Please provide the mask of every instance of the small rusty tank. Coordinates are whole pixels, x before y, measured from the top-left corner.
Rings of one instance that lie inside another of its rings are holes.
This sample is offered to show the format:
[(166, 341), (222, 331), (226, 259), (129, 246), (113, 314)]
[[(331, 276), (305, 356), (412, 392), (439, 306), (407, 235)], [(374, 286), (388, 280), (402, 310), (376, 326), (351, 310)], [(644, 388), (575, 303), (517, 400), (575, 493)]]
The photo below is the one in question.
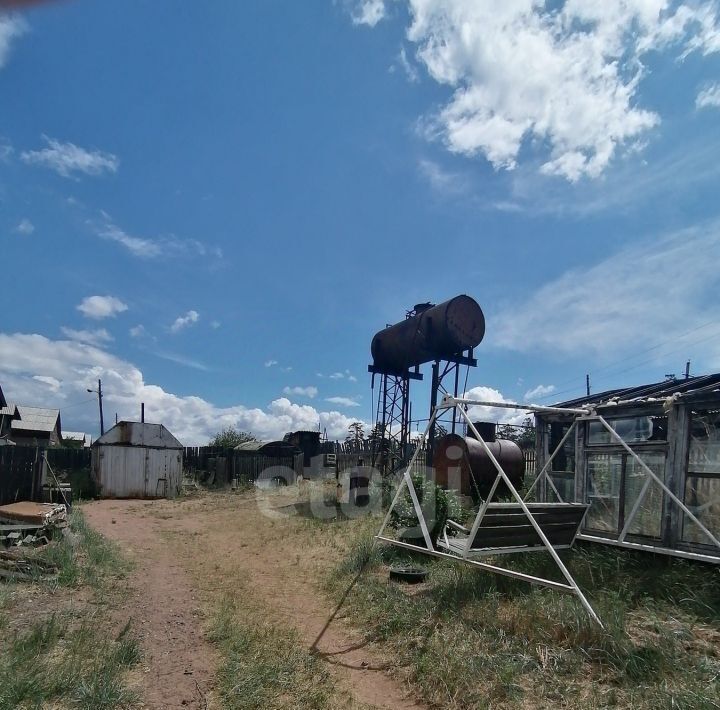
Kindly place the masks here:
[[(433, 462), (436, 483), (444, 488), (455, 490), (476, 500), (487, 497), (497, 474), (497, 470), (479, 441), (469, 432), (470, 436), (464, 437), (454, 434), (447, 435), (436, 441)], [(496, 439), (495, 432), (495, 425), (490, 423), (473, 423), (514, 486), (518, 489), (522, 484), (525, 468), (523, 452), (516, 443), (508, 440)], [(493, 500), (506, 496), (510, 492), (501, 481)]]

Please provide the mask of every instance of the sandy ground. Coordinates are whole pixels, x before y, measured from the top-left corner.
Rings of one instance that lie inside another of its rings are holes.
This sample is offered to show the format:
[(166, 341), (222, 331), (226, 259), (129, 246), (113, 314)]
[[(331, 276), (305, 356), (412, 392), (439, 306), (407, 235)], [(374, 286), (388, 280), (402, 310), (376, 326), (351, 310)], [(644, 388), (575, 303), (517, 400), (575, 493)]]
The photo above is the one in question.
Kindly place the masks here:
[(343, 608), (333, 619), (334, 606), (318, 589), (318, 577), (338, 560), (342, 549), (305, 519), (280, 517), (276, 511), (285, 511), (288, 500), (277, 494), (212, 494), (174, 501), (96, 501), (83, 507), (89, 523), (109, 538), (115, 540), (136, 564), (128, 582), (128, 594), (117, 617), (132, 617), (145, 651), (144, 695), (147, 708), (221, 708), (213, 691), (213, 677), (220, 658), (204, 636), (206, 617), (222, 596), (236, 588), (250, 589), (254, 599), (275, 622), (297, 629), (304, 644), (325, 660), (340, 689), (357, 706), (402, 709), (423, 708), (410, 698), (400, 672), (379, 650), (368, 646), (341, 618), (353, 611)]

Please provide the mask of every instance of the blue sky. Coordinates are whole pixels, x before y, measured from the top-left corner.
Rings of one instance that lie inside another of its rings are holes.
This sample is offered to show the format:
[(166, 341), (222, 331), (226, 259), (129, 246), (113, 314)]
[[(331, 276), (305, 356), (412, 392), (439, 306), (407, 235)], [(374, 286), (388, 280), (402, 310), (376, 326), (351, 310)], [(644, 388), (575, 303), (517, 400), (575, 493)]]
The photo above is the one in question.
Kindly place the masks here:
[[(202, 443), (223, 425), (251, 429), (264, 439), (320, 424), (339, 437), (352, 419), (370, 419), (369, 344), (374, 332), (420, 300), (439, 302), (462, 292), (474, 296), (485, 310), (488, 327), (469, 386), (498, 398), (549, 402), (582, 394), (587, 371), (596, 390), (682, 374), (688, 357), (696, 374), (720, 369), (720, 325), (718, 299), (720, 136), (720, 24), (717, 4), (644, 0), (598, 4), (416, 0), (262, 2), (76, 1), (42, 3), (0, 18), (0, 240), (5, 303), (0, 320), (0, 384), (9, 400), (61, 408), (64, 429), (96, 432), (96, 414), (86, 389), (102, 376), (108, 417), (135, 418), (145, 400), (149, 419), (165, 422), (186, 444)], [(416, 388), (414, 414), (427, 407), (427, 383)]]

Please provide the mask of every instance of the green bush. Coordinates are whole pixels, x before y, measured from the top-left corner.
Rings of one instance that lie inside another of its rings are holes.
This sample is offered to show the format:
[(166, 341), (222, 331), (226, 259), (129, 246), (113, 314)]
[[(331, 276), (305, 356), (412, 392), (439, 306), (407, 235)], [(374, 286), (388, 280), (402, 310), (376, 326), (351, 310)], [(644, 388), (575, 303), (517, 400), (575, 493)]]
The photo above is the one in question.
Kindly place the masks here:
[[(449, 518), (462, 524), (468, 517), (468, 512), (462, 505), (454, 492), (443, 489), (433, 481), (428, 479), (421, 473), (414, 473), (412, 477), (413, 485), (418, 497), (429, 532), (434, 544)], [(389, 524), (399, 531), (399, 536), (401, 540), (415, 542), (423, 539), (419, 521), (409, 492), (406, 488), (403, 494), (394, 507)]]

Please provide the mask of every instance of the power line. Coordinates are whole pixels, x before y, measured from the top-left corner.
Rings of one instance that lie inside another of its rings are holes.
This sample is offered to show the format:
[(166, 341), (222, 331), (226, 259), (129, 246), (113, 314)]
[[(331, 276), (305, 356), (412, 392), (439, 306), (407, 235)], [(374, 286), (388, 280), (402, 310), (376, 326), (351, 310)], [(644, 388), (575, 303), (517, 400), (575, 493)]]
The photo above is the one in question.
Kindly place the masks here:
[[(717, 320), (713, 320), (702, 324), (669, 339), (664, 340), (648, 348), (639, 351), (613, 362), (596, 369), (590, 372), (594, 379), (598, 373), (605, 372), (614, 368), (628, 361), (676, 341), (680, 338), (708, 327), (712, 325), (718, 326)], [(536, 398), (538, 401), (555, 397), (556, 395), (581, 389), (580, 385), (567, 389), (558, 391)], [(559, 386), (575, 382), (580, 381), (581, 375), (559, 383)], [(717, 333), (704, 339), (687, 344), (682, 347), (690, 347), (720, 334)], [(608, 373), (614, 375), (621, 374), (635, 367), (612, 373)], [(647, 360), (637, 364), (637, 366), (653, 361)]]

